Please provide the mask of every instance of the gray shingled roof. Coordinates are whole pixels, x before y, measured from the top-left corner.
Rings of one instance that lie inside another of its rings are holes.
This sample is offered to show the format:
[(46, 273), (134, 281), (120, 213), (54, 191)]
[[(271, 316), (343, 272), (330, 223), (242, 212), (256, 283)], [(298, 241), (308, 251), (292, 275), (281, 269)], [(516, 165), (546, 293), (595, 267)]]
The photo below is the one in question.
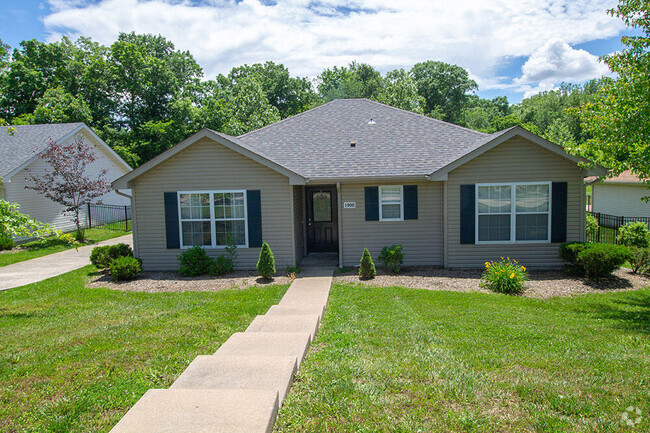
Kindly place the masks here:
[[(425, 176), (443, 167), (488, 142), (502, 132), (490, 135), (395, 108), (365, 99), (347, 99), (333, 101), (300, 114), (237, 137), (238, 142), (292, 171), (308, 178), (340, 178), (374, 176)], [(351, 148), (351, 141), (356, 141), (356, 146)], [(368, 124), (371, 118), (375, 124)]]
[(13, 135), (8, 134), (4, 129), (0, 129), (0, 177), (5, 177), (14, 170), (19, 167), (44, 150), (51, 139), (56, 141), (70, 133), (84, 124), (82, 123), (68, 123), (64, 124), (21, 125), (12, 126), (15, 130)]

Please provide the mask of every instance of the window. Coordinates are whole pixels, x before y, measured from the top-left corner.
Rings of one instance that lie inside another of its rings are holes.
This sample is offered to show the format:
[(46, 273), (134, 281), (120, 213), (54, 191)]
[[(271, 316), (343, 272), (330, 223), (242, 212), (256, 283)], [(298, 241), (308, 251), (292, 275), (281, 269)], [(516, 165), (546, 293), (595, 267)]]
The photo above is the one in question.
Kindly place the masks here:
[(402, 186), (379, 186), (379, 217), (380, 221), (403, 221), (403, 190)]
[(477, 229), (477, 243), (504, 242), (550, 242), (550, 183), (515, 183), (511, 184), (477, 184), (477, 215), (476, 219)]
[(178, 193), (181, 239), (181, 247), (190, 247), (196, 245), (207, 247), (225, 247), (231, 238), (236, 245), (243, 247), (247, 247), (247, 232), (246, 195), (245, 191), (216, 191), (214, 192), (182, 192)]

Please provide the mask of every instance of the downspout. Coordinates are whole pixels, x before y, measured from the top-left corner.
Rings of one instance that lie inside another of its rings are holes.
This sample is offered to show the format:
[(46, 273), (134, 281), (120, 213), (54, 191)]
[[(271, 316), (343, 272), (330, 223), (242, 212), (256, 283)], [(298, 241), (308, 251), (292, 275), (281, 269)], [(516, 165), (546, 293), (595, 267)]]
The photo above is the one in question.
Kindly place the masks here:
[(337, 221), (338, 229), (338, 239), (339, 255), (338, 253), (339, 261), (339, 267), (343, 267), (343, 247), (342, 218), (343, 216), (342, 211), (342, 207), (341, 188), (341, 183), (337, 182), (336, 186), (337, 192), (337, 205), (338, 211), (337, 209), (338, 215)]
[(129, 195), (121, 192), (117, 189), (114, 189), (115, 193), (121, 196), (125, 197), (131, 200), (132, 198), (133, 197)]

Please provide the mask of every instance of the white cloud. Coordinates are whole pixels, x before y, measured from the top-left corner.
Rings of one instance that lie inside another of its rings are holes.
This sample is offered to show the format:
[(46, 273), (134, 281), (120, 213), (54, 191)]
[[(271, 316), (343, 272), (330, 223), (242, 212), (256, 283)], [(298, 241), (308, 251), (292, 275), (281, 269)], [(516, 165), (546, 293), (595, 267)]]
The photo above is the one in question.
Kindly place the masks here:
[(52, 40), (64, 34), (73, 37), (84, 35), (109, 45), (120, 32), (160, 33), (175, 43), (178, 48), (190, 51), (204, 68), (207, 77), (226, 72), (236, 65), (272, 60), (284, 64), (293, 74), (314, 76), (326, 67), (345, 64), (353, 60), (370, 63), (384, 71), (397, 67), (408, 67), (427, 58), (462, 65), (484, 81), (499, 85), (492, 75), (504, 57), (532, 56), (520, 84), (525, 86), (525, 80), (549, 74), (548, 80), (570, 80), (590, 64), (583, 51), (561, 46), (560, 62), (553, 71), (553, 47), (539, 48), (540, 41), (559, 40), (572, 44), (617, 35), (623, 25), (605, 13), (612, 0), (558, 0), (542, 8), (537, 0), (502, 0), (494, 3), (481, 0), (417, 0), (397, 2), (393, 0), (279, 0), (275, 2), (266, 0), (100, 0), (50, 0), (51, 14), (43, 19)]

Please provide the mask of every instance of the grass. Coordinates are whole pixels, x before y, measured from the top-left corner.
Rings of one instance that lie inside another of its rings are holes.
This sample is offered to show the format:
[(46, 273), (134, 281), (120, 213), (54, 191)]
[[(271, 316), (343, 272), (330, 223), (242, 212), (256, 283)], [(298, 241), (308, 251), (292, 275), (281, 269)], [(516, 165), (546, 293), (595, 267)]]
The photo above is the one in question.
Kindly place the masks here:
[[(73, 246), (54, 237), (42, 240), (38, 240), (26, 243), (19, 246), (10, 251), (0, 251), (0, 267), (63, 251), (73, 248)], [(117, 237), (129, 234), (129, 232), (108, 229), (101, 227), (86, 229), (85, 234), (86, 240), (85, 244), (91, 244)]]
[(88, 266), (79, 270), (35, 284), (0, 292), (0, 330), (2, 349), (0, 353), (0, 432), (85, 432), (108, 431), (148, 389), (168, 387), (197, 355), (213, 353), (232, 333), (244, 330), (255, 316), (264, 313), (269, 306), (278, 302), (286, 290), (286, 285), (215, 292), (159, 293), (152, 294), (84, 288), (86, 277), (96, 268)]
[(322, 327), (280, 412), (275, 431), (288, 432), (537, 431), (630, 431), (620, 418), (629, 405), (642, 410), (643, 420), (635, 431), (648, 431), (650, 410), (650, 289), (543, 300), (493, 294), (442, 292), (396, 288), (365, 287), (354, 285), (334, 285)]

